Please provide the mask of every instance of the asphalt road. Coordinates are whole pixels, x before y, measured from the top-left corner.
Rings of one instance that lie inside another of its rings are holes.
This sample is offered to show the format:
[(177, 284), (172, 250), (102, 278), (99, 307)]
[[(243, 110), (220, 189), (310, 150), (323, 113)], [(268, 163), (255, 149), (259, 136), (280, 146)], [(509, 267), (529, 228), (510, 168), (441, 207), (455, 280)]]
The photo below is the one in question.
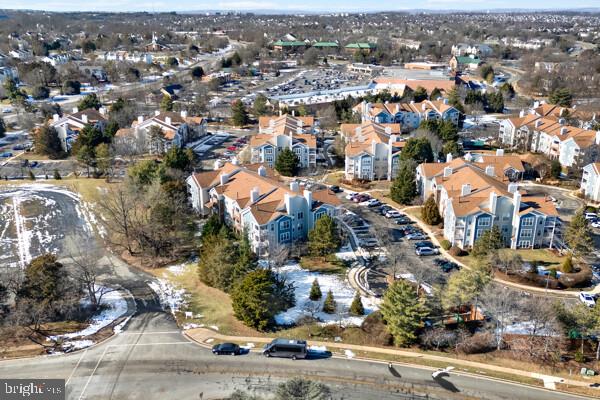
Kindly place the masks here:
[(276, 384), (297, 375), (325, 383), (333, 389), (334, 399), (356, 400), (363, 399), (401, 399), (403, 393), (427, 394), (430, 399), (510, 399), (533, 400), (576, 399), (580, 397), (480, 378), (455, 374), (436, 380), (431, 379), (431, 370), (398, 365), (389, 370), (387, 364), (335, 358), (312, 360), (267, 359), (256, 353), (239, 356), (215, 356), (208, 350), (188, 341), (177, 328), (171, 316), (161, 311), (155, 299), (138, 300), (138, 311), (123, 333), (95, 347), (73, 354), (0, 362), (0, 375), (4, 378), (54, 378), (67, 380), (67, 399), (218, 399), (238, 389), (247, 390), (259, 394), (272, 393)]

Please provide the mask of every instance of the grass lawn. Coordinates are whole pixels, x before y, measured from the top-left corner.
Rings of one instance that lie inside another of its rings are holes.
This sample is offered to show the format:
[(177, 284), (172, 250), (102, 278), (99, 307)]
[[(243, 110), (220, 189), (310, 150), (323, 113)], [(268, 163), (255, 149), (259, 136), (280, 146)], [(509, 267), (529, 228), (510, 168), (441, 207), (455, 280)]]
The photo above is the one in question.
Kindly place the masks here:
[(311, 271), (316, 272), (338, 274), (342, 274), (346, 272), (346, 267), (342, 261), (333, 256), (321, 257), (305, 256), (300, 259), (300, 266), (305, 269)]
[[(535, 261), (540, 266), (551, 268), (553, 267), (559, 270), (566, 258), (566, 256), (560, 255), (548, 249), (502, 249), (501, 252), (508, 252), (515, 253), (522, 257), (523, 261), (531, 263)], [(468, 265), (473, 265), (474, 257), (470, 255), (466, 256), (458, 257), (458, 259)]]
[(231, 301), (229, 295), (217, 289), (208, 286), (201, 282), (197, 274), (196, 269), (194, 264), (188, 264), (180, 274), (174, 274), (163, 268), (149, 271), (160, 277), (164, 276), (181, 288), (185, 289), (189, 295), (187, 311), (191, 311), (196, 315), (202, 315), (202, 318), (192, 319), (185, 320), (183, 313), (177, 315), (178, 323), (181, 324), (190, 323), (203, 324), (207, 327), (213, 326), (217, 326), (220, 333), (234, 335), (245, 336), (263, 336), (263, 334), (251, 328), (247, 327), (234, 317)]

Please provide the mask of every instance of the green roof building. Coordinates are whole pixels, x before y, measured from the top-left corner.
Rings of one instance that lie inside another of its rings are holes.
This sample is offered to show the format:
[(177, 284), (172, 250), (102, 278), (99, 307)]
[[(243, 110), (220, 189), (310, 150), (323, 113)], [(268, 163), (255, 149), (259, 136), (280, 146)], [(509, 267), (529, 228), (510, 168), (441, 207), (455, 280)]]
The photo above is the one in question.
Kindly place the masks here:
[(318, 48), (338, 48), (339, 46), (339, 44), (335, 42), (317, 42), (313, 44), (313, 47)]
[(358, 43), (351, 43), (345, 46), (345, 49), (353, 53), (360, 51), (362, 52), (369, 53), (375, 50), (376, 49), (376, 45), (372, 43), (366, 43), (360, 42)]

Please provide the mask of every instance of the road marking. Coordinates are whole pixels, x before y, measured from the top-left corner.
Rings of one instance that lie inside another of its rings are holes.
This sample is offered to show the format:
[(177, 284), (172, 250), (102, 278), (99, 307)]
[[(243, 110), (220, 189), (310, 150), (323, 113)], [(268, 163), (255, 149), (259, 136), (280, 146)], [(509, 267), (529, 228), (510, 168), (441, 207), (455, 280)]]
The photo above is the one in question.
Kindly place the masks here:
[(192, 342), (188, 341), (181, 341), (179, 342), (166, 342), (146, 343), (139, 343), (123, 344), (111, 345), (108, 347), (126, 347), (145, 346), (166, 345), (177, 345), (188, 344), (192, 344)]
[(128, 332), (123, 332), (119, 335), (148, 335), (167, 334), (171, 334), (176, 333), (178, 334), (182, 332), (178, 330), (175, 330), (171, 331), (167, 331), (147, 332), (142, 331), (134, 332), (126, 331)]
[(75, 372), (80, 364), (81, 361), (87, 352), (87, 349), (85, 349), (75, 366), (65, 384), (65, 386), (69, 386), (68, 385)]
[(92, 378), (100, 364), (107, 351), (111, 346), (110, 345), (105, 348), (105, 349), (98, 361), (96, 365), (83, 388), (83, 389), (79, 397), (79, 400), (81, 400), (84, 398), (84, 394)]

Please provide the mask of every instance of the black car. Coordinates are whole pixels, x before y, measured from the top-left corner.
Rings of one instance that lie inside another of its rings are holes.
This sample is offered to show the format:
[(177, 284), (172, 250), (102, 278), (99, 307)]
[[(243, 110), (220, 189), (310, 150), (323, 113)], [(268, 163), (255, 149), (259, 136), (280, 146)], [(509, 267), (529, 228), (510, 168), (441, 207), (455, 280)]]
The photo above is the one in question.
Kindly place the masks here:
[(407, 217), (400, 217), (395, 219), (395, 223), (399, 225), (404, 225), (413, 224), (414, 222), (410, 219)]
[(342, 192), (342, 190), (339, 186), (333, 185), (335, 186), (331, 186), (330, 189), (333, 193), (338, 193)]
[(214, 345), (212, 349), (213, 354), (220, 355), (238, 355), (241, 353), (239, 345), (232, 343), (221, 343), (221, 344)]

